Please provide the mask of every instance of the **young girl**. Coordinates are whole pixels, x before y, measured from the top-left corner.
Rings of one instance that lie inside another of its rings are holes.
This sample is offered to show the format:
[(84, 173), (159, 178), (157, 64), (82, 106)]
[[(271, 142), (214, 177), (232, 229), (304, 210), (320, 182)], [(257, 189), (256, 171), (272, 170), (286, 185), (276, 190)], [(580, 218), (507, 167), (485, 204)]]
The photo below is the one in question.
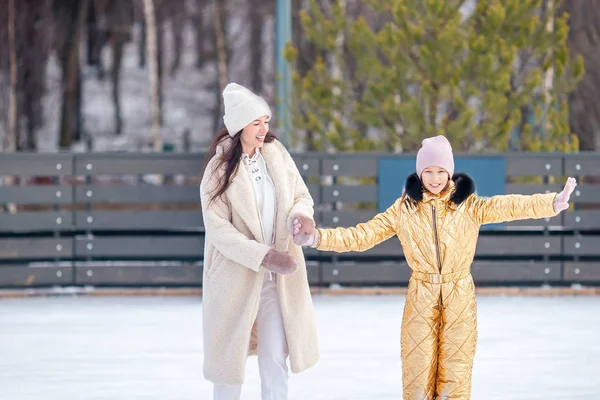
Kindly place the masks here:
[(205, 233), (203, 284), (203, 303), (204, 377), (214, 383), (214, 400), (239, 400), (244, 379), (246, 361), (249, 354), (257, 354), (263, 400), (284, 400), (288, 398), (288, 357), (292, 372), (297, 373), (313, 366), (319, 358), (315, 319), (302, 249), (293, 243), (290, 228), (294, 219), (302, 214), (305, 226), (312, 230), (313, 201), (295, 163), (285, 148), (269, 130), (271, 111), (265, 100), (239, 84), (229, 83), (223, 93), (225, 111), (224, 120), (226, 128), (218, 135), (207, 155), (208, 161), (200, 187)]
[(408, 176), (403, 196), (384, 212), (377, 215), (370, 221), (351, 228), (321, 229), (315, 230), (300, 229), (312, 224), (300, 217), (294, 219), (294, 240), (299, 244), (308, 244), (320, 250), (342, 252), (367, 250), (397, 234), (408, 264), (412, 270), (407, 293), (402, 325), (401, 343), (404, 400), (456, 399), (470, 399), (472, 369), (477, 337), (475, 289), (470, 270), (481, 225), (522, 219), (551, 217), (568, 208), (568, 200), (576, 184), (574, 178), (569, 178), (562, 193), (537, 194), (532, 196), (506, 195), (485, 198), (474, 195), (475, 183), (465, 174), (454, 174), (454, 163), (451, 145), (443, 135), (423, 140), (416, 162), (416, 173)]

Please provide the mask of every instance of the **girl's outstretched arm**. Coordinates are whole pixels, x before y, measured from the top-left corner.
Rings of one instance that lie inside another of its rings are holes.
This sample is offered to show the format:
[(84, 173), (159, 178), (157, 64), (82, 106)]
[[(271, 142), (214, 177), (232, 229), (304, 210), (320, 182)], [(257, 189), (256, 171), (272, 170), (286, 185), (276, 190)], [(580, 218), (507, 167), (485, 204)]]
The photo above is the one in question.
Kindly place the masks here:
[(360, 252), (365, 251), (388, 239), (396, 234), (400, 215), (401, 199), (399, 199), (384, 212), (378, 214), (368, 222), (359, 224), (354, 227), (346, 228), (318, 229), (315, 231), (316, 237), (316, 248), (319, 250), (341, 252), (356, 251)]
[(472, 196), (469, 200), (472, 214), (478, 223), (483, 224), (506, 222), (524, 219), (532, 219), (547, 218), (555, 216), (560, 212), (568, 208), (568, 203), (570, 196), (576, 185), (574, 178), (569, 178), (563, 190), (559, 193), (538, 194), (530, 195), (500, 195), (487, 198)]

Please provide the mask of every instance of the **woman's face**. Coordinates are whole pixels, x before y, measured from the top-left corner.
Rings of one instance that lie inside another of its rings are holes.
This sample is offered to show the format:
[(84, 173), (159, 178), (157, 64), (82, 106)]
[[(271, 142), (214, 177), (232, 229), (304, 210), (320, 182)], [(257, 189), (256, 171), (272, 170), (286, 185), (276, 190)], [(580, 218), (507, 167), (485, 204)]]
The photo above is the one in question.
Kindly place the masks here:
[(449, 179), (449, 175), (447, 171), (440, 167), (432, 166), (424, 169), (421, 176), (421, 180), (423, 185), (425, 189), (434, 194), (438, 194), (447, 186)]
[(266, 135), (269, 130), (269, 122), (270, 118), (266, 115), (255, 120), (242, 129), (240, 140), (243, 148), (243, 152), (253, 157), (256, 148), (262, 148)]

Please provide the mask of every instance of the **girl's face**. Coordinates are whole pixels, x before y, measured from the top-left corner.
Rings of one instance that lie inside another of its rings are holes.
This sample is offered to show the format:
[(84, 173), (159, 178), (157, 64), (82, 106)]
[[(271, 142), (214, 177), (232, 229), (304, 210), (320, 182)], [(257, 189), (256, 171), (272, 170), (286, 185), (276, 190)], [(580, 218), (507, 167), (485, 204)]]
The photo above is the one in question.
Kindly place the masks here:
[(256, 148), (262, 148), (263, 146), (266, 135), (269, 130), (269, 116), (264, 116), (255, 120), (242, 129), (240, 140), (242, 144), (243, 152), (253, 157)]
[(432, 166), (424, 169), (421, 176), (421, 180), (423, 185), (425, 189), (434, 194), (438, 194), (447, 186), (449, 179), (449, 175), (447, 171), (440, 167)]

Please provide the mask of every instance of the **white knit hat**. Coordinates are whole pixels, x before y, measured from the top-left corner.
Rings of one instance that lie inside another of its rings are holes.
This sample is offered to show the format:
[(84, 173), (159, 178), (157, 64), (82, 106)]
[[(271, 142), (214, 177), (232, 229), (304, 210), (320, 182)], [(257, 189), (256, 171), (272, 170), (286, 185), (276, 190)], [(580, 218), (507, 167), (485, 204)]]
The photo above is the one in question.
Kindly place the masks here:
[(261, 97), (255, 94), (243, 86), (236, 83), (229, 83), (225, 88), (223, 92), (224, 107), (225, 113), (223, 117), (224, 123), (231, 137), (233, 137), (246, 126), (256, 119), (265, 116), (272, 117), (270, 108), (266, 101)]

